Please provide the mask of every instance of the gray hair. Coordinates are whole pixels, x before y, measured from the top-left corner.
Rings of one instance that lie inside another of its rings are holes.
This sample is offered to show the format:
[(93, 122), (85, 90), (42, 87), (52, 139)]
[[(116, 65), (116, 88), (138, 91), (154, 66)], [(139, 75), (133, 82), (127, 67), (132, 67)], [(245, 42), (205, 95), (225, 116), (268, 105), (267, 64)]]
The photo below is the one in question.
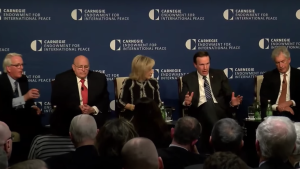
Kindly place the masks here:
[(21, 56), (23, 55), (16, 53), (8, 53), (5, 57), (3, 63), (3, 70), (6, 74), (7, 72), (6, 67), (11, 65), (12, 63), (11, 62), (11, 58), (15, 56), (23, 57)]
[(83, 115), (78, 115), (73, 118), (70, 125), (69, 131), (72, 135), (73, 141), (76, 143), (82, 143), (85, 141), (89, 140), (93, 140), (96, 138), (97, 134), (97, 125), (95, 120), (92, 116), (85, 114), (81, 114)]
[(274, 48), (274, 50), (272, 51), (272, 55), (271, 56), (273, 60), (276, 60), (274, 59), (282, 53), (286, 58), (290, 58), (290, 53), (286, 46), (281, 46)]
[(296, 132), (295, 127), (291, 120), (289, 118), (280, 116), (272, 116), (267, 118), (261, 123), (260, 123), (256, 131), (256, 139), (259, 143), (260, 149), (262, 156), (268, 159), (269, 158), (278, 158), (283, 160), (287, 160), (288, 158), (292, 153), (295, 145), (296, 139)]
[(293, 151), (293, 155), (296, 159), (300, 161), (300, 122), (295, 122), (294, 124), (296, 131), (297, 136), (296, 143), (296, 148), (294, 152)]
[(18, 163), (10, 167), (9, 169), (47, 169), (47, 166), (45, 162), (41, 160), (37, 159), (33, 159), (35, 160), (29, 160)]

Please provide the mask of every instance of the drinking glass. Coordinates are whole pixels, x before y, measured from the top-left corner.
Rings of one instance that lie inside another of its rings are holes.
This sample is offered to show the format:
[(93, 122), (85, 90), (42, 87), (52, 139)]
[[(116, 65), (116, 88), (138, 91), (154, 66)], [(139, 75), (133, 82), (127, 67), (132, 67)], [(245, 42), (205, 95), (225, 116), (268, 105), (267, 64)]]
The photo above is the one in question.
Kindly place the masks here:
[(254, 120), (255, 119), (254, 116), (254, 110), (253, 106), (249, 106), (248, 109), (248, 117), (250, 120)]

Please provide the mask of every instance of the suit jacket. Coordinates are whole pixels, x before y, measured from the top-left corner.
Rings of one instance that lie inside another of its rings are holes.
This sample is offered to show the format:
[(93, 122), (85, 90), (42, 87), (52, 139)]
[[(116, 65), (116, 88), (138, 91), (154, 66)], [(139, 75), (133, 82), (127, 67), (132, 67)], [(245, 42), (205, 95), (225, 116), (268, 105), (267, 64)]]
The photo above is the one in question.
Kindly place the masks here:
[[(270, 100), (272, 105), (276, 103), (280, 89), (281, 82), (280, 79), (280, 74), (278, 70), (274, 68), (274, 70), (264, 73), (264, 78), (261, 86), (260, 93), (260, 98), (262, 114), (262, 118), (266, 116), (266, 111), (268, 103), (268, 100)], [(300, 87), (299, 89), (300, 83), (300, 70), (299, 70), (295, 68), (291, 67), (290, 76), (290, 99), (295, 101), (296, 105), (295, 107), (292, 107), (295, 113), (294, 118), (298, 121), (300, 121), (300, 113), (298, 109), (300, 102)]]
[[(230, 107), (229, 103), (231, 99), (232, 91), (229, 85), (228, 80), (228, 79), (225, 74), (222, 70), (214, 69), (210, 69), (209, 72), (210, 83), (212, 90), (212, 92), (219, 106), (227, 112), (229, 112), (228, 111)], [(181, 103), (183, 103), (187, 92), (194, 92), (194, 97), (193, 95), (191, 109), (196, 109), (198, 106), (200, 95), (198, 78), (197, 71), (194, 71), (182, 77), (182, 83), (183, 83), (181, 95)], [(228, 113), (229, 114), (227, 114), (230, 118), (232, 115)]]
[[(12, 107), (13, 93), (13, 89), (12, 87), (9, 79), (7, 73), (0, 74), (0, 120), (5, 122), (10, 127), (17, 123), (27, 121), (28, 124), (30, 124), (29, 120), (33, 120), (31, 115), (36, 115), (36, 111), (35, 111), (30, 107), (35, 104), (33, 99), (26, 101), (24, 107), (23, 111), (28, 111), (25, 113), (17, 113), (21, 111), (19, 110), (17, 111), (16, 109)], [(21, 91), (21, 95), (25, 95), (29, 90), (28, 80), (26, 76), (22, 74), (22, 77), (17, 80)]]
[[(79, 107), (80, 103), (80, 97), (78, 89), (78, 84), (76, 76), (72, 69), (56, 75), (54, 83), (52, 87), (51, 104), (56, 106), (56, 111), (52, 114), (60, 113), (64, 114), (64, 118), (68, 120), (67, 125), (71, 121), (73, 117), (82, 113)], [(96, 106), (101, 112), (98, 113), (98, 115), (93, 115), (96, 120), (98, 125), (104, 123), (108, 112), (109, 102), (109, 94), (107, 88), (107, 80), (105, 75), (97, 72), (89, 71), (87, 78), (88, 86), (88, 105), (92, 107), (92, 106)]]
[(98, 153), (96, 149), (93, 145), (86, 145), (88, 146), (83, 146), (76, 149), (76, 151), (57, 156), (52, 157), (45, 160), (46, 164), (47, 164), (49, 169), (94, 169), (101, 168), (99, 164), (99, 158)]
[(257, 169), (293, 169), (293, 167), (292, 166), (287, 164), (280, 160), (269, 160), (260, 165)]
[(170, 147), (163, 149), (158, 149), (158, 156), (162, 158), (164, 166), (164, 169), (183, 169), (188, 166), (196, 164), (203, 164), (205, 159), (205, 156), (204, 156), (190, 152), (180, 147), (170, 146), (172, 147)]

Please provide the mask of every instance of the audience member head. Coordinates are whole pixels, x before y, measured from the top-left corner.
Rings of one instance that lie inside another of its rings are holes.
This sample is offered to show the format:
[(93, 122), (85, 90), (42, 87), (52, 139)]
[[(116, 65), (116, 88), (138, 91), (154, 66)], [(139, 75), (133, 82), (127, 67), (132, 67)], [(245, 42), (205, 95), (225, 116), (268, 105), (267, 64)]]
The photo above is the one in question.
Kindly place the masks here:
[(185, 117), (180, 118), (177, 122), (175, 126), (175, 130), (173, 127), (171, 130), (171, 135), (173, 135), (173, 140), (172, 144), (177, 144), (188, 149), (188, 150), (192, 151), (192, 148), (196, 143), (197, 142), (202, 131), (202, 127), (198, 120), (194, 118), (189, 116), (185, 116)]
[(152, 76), (153, 72), (153, 68), (155, 64), (155, 62), (152, 58), (145, 56), (141, 55), (136, 55), (132, 61), (132, 65), (131, 72), (129, 77), (134, 80), (140, 81), (144, 81), (150, 79)]
[(296, 131), (297, 136), (296, 143), (296, 147), (293, 153), (289, 158), (290, 163), (293, 165), (294, 165), (298, 162), (300, 161), (300, 122), (295, 122), (294, 124)]
[(122, 157), (123, 165), (124, 169), (163, 169), (163, 165), (162, 160), (158, 155), (156, 148), (152, 141), (146, 138), (138, 137), (139, 138), (134, 138), (130, 140), (126, 143), (122, 149)]
[(3, 71), (8, 74), (8, 75), (14, 79), (18, 79), (18, 78), (22, 77), (23, 69), (23, 64), (22, 55), (17, 53), (8, 53), (4, 59), (3, 64)]
[(101, 129), (97, 137), (97, 143), (96, 143), (100, 156), (113, 157), (111, 156), (118, 157), (119, 157), (121, 152), (122, 148), (127, 141), (133, 138), (138, 136), (138, 135), (135, 130), (133, 125), (127, 120), (123, 118), (119, 118), (121, 119), (115, 119), (107, 121)]
[(0, 122), (0, 144), (3, 149), (7, 154), (7, 158), (9, 159), (11, 155), (12, 151), (12, 134), (9, 128), (6, 123), (5, 123), (1, 121)]
[(208, 75), (210, 66), (210, 56), (208, 52), (204, 51), (200, 51), (196, 53), (195, 53), (193, 58), (194, 66), (197, 70), (200, 75), (204, 76)]
[(135, 102), (134, 116), (132, 120), (132, 124), (134, 125), (135, 129), (141, 138), (142, 137), (146, 137), (155, 142), (154, 139), (158, 139), (161, 140), (163, 136), (169, 133), (168, 131), (168, 127), (166, 123), (161, 114), (161, 113), (160, 109), (155, 101), (150, 98), (146, 97), (145, 97), (138, 99), (136, 103)]
[(7, 153), (3, 150), (5, 149), (0, 148), (0, 169), (4, 169), (8, 168), (8, 158)]
[(214, 148), (215, 151), (229, 151), (235, 153), (239, 153), (241, 148), (243, 145), (243, 131), (240, 125), (234, 120), (230, 118), (224, 118), (215, 123), (214, 127), (213, 127), (210, 139), (210, 142)]
[(272, 52), (272, 58), (274, 61), (279, 72), (284, 73), (286, 73), (289, 69), (291, 60), (290, 55), (290, 53), (288, 49), (286, 48), (288, 47), (282, 46), (278, 46), (280, 47), (276, 47)]
[(77, 148), (81, 146), (88, 145), (93, 145), (95, 144), (95, 140), (98, 132), (97, 125), (95, 119), (91, 116), (86, 114), (82, 114), (74, 117), (71, 122), (69, 131), (71, 139), (75, 146)]
[(74, 61), (72, 65), (72, 68), (74, 72), (78, 78), (82, 79), (86, 78), (89, 72), (89, 60), (84, 56), (82, 55), (78, 55), (80, 56), (75, 57)]
[(269, 159), (272, 159), (287, 160), (288, 158), (292, 153), (295, 146), (296, 138), (296, 132), (295, 127), (291, 120), (289, 118), (281, 116), (270, 116), (272, 117), (267, 117), (264, 121), (260, 123), (256, 131), (256, 149), (261, 161)]
[(10, 167), (9, 169), (47, 169), (47, 166), (45, 162), (41, 160), (37, 159), (33, 159), (35, 160), (29, 160), (18, 163)]
[(204, 169), (248, 169), (248, 167), (245, 162), (236, 155), (230, 152), (215, 152), (215, 153), (207, 158), (204, 163), (203, 168)]

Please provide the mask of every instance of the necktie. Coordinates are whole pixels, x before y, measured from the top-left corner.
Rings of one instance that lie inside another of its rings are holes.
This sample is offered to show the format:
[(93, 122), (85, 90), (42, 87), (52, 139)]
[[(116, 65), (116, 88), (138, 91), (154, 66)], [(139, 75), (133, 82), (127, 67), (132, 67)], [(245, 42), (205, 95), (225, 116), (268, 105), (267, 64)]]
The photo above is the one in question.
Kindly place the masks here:
[(85, 81), (86, 80), (82, 79), (80, 80), (81, 84), (82, 82), (81, 93), (83, 104), (87, 104), (88, 102), (88, 90), (86, 86), (84, 84)]
[(212, 96), (209, 83), (208, 84), (207, 77), (205, 76), (203, 76), (204, 81), (204, 85), (205, 95), (207, 100), (212, 99)]
[(15, 86), (13, 94), (14, 94), (14, 98), (20, 97), (19, 96), (18, 87), (18, 83), (16, 80), (14, 83)]
[(281, 94), (279, 98), (278, 104), (280, 104), (286, 101), (287, 88), (286, 75), (287, 74), (282, 75), (284, 76), (282, 83)]

